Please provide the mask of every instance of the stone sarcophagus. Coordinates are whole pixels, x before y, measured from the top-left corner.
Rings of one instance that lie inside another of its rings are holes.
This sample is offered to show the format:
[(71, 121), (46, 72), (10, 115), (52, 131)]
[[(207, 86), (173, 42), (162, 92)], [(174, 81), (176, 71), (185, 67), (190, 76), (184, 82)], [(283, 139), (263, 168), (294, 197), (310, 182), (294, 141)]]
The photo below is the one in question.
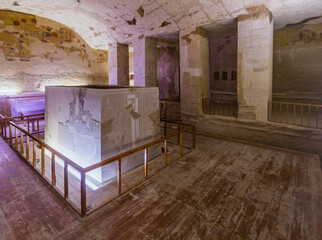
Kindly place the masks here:
[[(114, 156), (150, 140), (154, 140), (160, 137), (160, 125), (159, 98), (158, 88), (118, 87), (109, 86), (105, 87), (91, 86), (51, 86), (46, 88), (46, 111), (45, 142), (81, 166), (86, 167), (105, 160), (110, 157)], [(102, 183), (116, 176), (117, 169), (110, 164), (89, 173), (88, 177), (92, 180), (98, 183)], [(143, 163), (143, 153), (138, 153), (128, 157), (122, 161), (122, 171), (127, 171)], [(161, 154), (160, 145), (149, 150), (149, 159)]]

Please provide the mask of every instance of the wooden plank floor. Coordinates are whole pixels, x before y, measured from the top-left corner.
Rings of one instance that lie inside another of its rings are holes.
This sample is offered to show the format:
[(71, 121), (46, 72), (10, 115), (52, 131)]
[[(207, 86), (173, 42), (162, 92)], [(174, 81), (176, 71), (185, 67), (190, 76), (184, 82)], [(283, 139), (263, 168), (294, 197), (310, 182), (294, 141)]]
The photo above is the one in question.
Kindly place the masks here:
[(0, 138), (0, 239), (141, 239), (322, 239), (322, 177), (319, 159), (312, 155), (287, 152), (198, 136), (196, 150), (173, 165), (163, 170), (154, 177), (83, 220), (53, 192), (47, 186), (26, 164), (22, 162)]

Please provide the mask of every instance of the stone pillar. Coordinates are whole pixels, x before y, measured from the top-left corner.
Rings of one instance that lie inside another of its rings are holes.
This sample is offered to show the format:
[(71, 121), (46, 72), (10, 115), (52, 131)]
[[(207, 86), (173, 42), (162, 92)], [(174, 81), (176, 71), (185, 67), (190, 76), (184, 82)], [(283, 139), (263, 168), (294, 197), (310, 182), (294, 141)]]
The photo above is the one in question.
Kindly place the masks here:
[(209, 83), (209, 46), (208, 33), (205, 29), (198, 27), (198, 28), (180, 31), (180, 84), (181, 116), (183, 121), (193, 121), (197, 120), (199, 115), (202, 114), (202, 98), (207, 98), (210, 96)]
[(116, 43), (114, 43), (109, 45), (108, 53), (109, 73), (109, 85), (113, 85), (128, 86), (129, 84), (129, 52), (128, 45), (124, 44)]
[(157, 41), (153, 39), (149, 38), (144, 38), (139, 40), (133, 44), (134, 56), (134, 86), (157, 87), (157, 82)]
[(239, 110), (238, 113), (238, 117), (263, 121), (267, 121), (268, 113), (268, 102), (271, 101), (272, 95), (273, 42), (273, 18), (271, 12), (263, 5), (247, 9), (249, 14), (238, 16), (238, 67), (237, 90)]

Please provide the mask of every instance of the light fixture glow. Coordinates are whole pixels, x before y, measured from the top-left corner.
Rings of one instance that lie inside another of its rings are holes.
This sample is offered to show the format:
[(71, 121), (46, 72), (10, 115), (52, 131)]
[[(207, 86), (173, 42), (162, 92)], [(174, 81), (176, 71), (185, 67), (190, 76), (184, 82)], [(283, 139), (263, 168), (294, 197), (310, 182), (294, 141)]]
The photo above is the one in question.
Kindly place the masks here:
[[(76, 169), (69, 165), (68, 166), (68, 172), (72, 174), (73, 176), (79, 180), (81, 180), (81, 176), (80, 172), (76, 170)], [(87, 177), (86, 179), (86, 185), (90, 187), (91, 189), (95, 191), (95, 190), (99, 189), (99, 187), (88, 179)], [(57, 164), (63, 168), (64, 168), (64, 161), (60, 159), (60, 158), (56, 156), (55, 160)], [(51, 153), (50, 151), (46, 149), (45, 152), (46, 156), (51, 157)]]

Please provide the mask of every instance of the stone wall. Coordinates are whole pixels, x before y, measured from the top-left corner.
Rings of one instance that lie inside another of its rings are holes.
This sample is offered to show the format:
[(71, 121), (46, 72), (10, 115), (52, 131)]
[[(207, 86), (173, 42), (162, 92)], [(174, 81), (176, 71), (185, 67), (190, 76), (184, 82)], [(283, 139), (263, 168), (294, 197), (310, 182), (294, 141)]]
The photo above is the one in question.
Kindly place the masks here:
[(68, 85), (95, 84), (108, 84), (108, 55), (107, 51), (97, 50), (90, 48), (87, 44), (77, 33), (63, 25), (50, 20), (32, 15), (22, 13), (7, 11), (0, 11), (0, 75), (1, 87), (0, 92), (14, 92), (37, 91), (44, 90), (44, 85), (60, 85), (64, 84)]
[[(236, 35), (232, 36), (219, 38), (212, 36), (209, 37), (210, 59), (210, 91), (222, 92), (231, 93), (237, 93), (237, 36)], [(210, 95), (214, 98), (220, 98), (224, 97), (231, 98), (235, 98), (235, 95), (219, 94), (213, 93)]]
[(165, 101), (180, 101), (180, 93), (179, 70), (179, 46), (161, 46), (163, 47), (158, 47), (157, 52), (158, 56), (157, 61), (157, 76), (159, 91), (160, 100)]
[(322, 142), (322, 130), (320, 129), (305, 128), (301, 127), (283, 124), (269, 122), (265, 122), (253, 120), (241, 119), (229, 117), (206, 115), (202, 115), (199, 122), (195, 124), (197, 132), (227, 139), (236, 139), (249, 142), (256, 144), (261, 144), (304, 152), (318, 154), (322, 161), (322, 150), (321, 146)]
[(273, 79), (273, 86), (274, 100), (305, 103), (313, 103), (322, 104), (322, 53), (322, 24), (296, 25), (292, 25), (288, 27), (274, 31), (274, 56)]

